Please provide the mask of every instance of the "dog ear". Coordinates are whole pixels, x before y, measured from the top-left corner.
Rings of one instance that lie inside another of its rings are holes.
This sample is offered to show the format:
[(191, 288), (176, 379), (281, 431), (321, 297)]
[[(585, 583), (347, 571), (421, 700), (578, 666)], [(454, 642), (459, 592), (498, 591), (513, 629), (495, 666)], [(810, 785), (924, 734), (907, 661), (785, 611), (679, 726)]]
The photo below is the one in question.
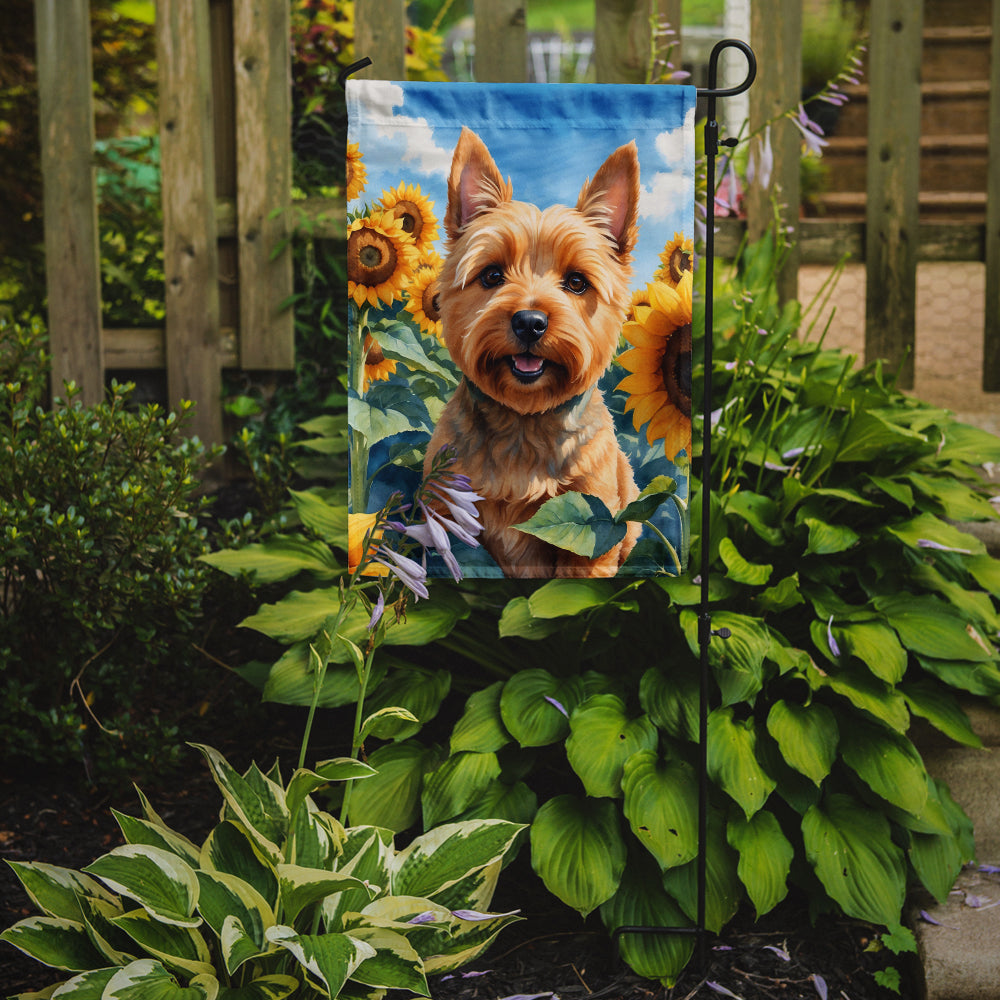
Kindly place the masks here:
[(476, 133), (464, 127), (455, 149), (448, 184), (448, 203), (444, 221), (446, 232), (454, 240), (475, 217), (512, 199), (512, 188), (509, 180), (505, 182), (485, 144)]
[(639, 194), (639, 165), (636, 145), (634, 141), (617, 149), (601, 166), (593, 180), (585, 183), (580, 193), (576, 207), (591, 223), (604, 230), (615, 245), (620, 256), (630, 254), (635, 245), (638, 236), (637, 221)]

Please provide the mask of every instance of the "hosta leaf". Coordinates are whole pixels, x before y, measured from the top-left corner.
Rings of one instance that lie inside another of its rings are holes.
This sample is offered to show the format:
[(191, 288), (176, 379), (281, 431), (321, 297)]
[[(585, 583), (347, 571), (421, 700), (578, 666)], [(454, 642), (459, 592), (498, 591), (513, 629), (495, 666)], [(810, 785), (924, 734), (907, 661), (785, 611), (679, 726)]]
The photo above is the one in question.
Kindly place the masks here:
[(707, 767), (709, 776), (717, 785), (739, 804), (748, 818), (761, 808), (777, 784), (758, 763), (756, 752), (757, 737), (753, 718), (740, 721), (733, 719), (733, 708), (717, 708), (710, 713), (708, 723)]
[(375, 950), (375, 955), (363, 961), (351, 975), (351, 979), (369, 986), (390, 989), (403, 989), (422, 996), (430, 996), (421, 957), (403, 935), (385, 928), (360, 926), (351, 930), (351, 936), (372, 946)]
[(698, 851), (697, 780), (690, 766), (678, 760), (660, 760), (653, 750), (645, 750), (635, 754), (625, 762), (622, 784), (624, 795), (623, 811), (635, 836), (655, 859), (662, 870), (686, 863), (696, 856)]
[(7, 942), (43, 964), (62, 970), (79, 971), (100, 967), (106, 964), (100, 953), (96, 951), (82, 923), (64, 918), (41, 916), (33, 916), (20, 921), (0, 933), (0, 940)]
[(950, 738), (963, 745), (976, 748), (983, 746), (982, 740), (974, 730), (968, 716), (951, 691), (932, 680), (916, 680), (902, 684), (900, 688), (911, 712), (925, 719)]
[(333, 871), (327, 871), (280, 863), (277, 867), (281, 897), (283, 918), (294, 921), (304, 908), (329, 896), (350, 889), (369, 890), (362, 881), (352, 876)]
[(384, 740), (391, 739), (395, 737), (404, 738), (417, 732), (421, 726), (421, 720), (408, 709), (396, 706), (377, 709), (366, 717), (359, 732), (359, 738), (364, 740), (371, 736)]
[(995, 664), (987, 662), (976, 663), (968, 661), (953, 661), (936, 659), (932, 657), (917, 656), (917, 660), (923, 669), (949, 686), (977, 695), (988, 696), (1000, 695), (1000, 670)]
[(503, 686), (503, 681), (498, 681), (474, 693), (468, 699), (462, 716), (455, 725), (451, 736), (450, 747), (452, 754), (461, 751), (494, 752), (509, 743), (511, 738), (503, 724), (500, 709), (500, 697)]
[(548, 581), (532, 593), (528, 598), (528, 606), (533, 617), (541, 619), (549, 619), (575, 615), (605, 605), (618, 590), (610, 580), (586, 579), (556, 579)]
[(506, 604), (501, 615), (498, 627), (498, 633), (501, 638), (517, 637), (533, 640), (540, 640), (559, 631), (564, 625), (557, 620), (545, 620), (534, 617), (531, 612), (528, 597), (515, 597)]
[(299, 980), (287, 975), (273, 974), (260, 977), (242, 986), (236, 987), (225, 987), (219, 992), (218, 1000), (283, 1000), (291, 996), (300, 985)]
[(583, 783), (585, 791), (589, 796), (616, 798), (621, 796), (622, 769), (627, 759), (638, 750), (654, 750), (658, 741), (658, 732), (653, 722), (645, 715), (635, 719), (628, 719), (623, 701), (615, 695), (593, 695), (575, 709), (570, 720), (571, 733), (565, 744), (568, 762)]
[(192, 866), (197, 865), (200, 851), (198, 847), (187, 838), (161, 824), (129, 816), (112, 809), (113, 814), (127, 842), (131, 844), (144, 844), (166, 850), (176, 855)]
[(102, 1000), (106, 986), (120, 969), (117, 967), (109, 967), (85, 972), (71, 978), (59, 986), (52, 993), (20, 994), (10, 1000), (25, 1000), (29, 997), (40, 998), (44, 996), (50, 996), (56, 1000)]
[(929, 513), (924, 512), (907, 521), (887, 526), (886, 530), (911, 548), (922, 549), (922, 542), (929, 542), (947, 549), (954, 549), (974, 555), (986, 554), (984, 542)]
[[(737, 855), (726, 842), (726, 828), (723, 816), (714, 810), (709, 813), (707, 828), (706, 866), (705, 927), (717, 934), (732, 917), (744, 896), (744, 888), (737, 875)], [(692, 920), (697, 920), (698, 902), (698, 859), (663, 872), (662, 880), (664, 888), (679, 904), (686, 915)]]
[(746, 890), (759, 918), (772, 909), (788, 894), (787, 880), (795, 850), (784, 834), (774, 814), (763, 809), (748, 820), (738, 816), (729, 821), (727, 828), (727, 841), (739, 854), (737, 873)]
[(902, 695), (884, 682), (872, 676), (867, 669), (843, 667), (824, 676), (814, 666), (806, 673), (810, 684), (816, 689), (825, 687), (846, 699), (856, 707), (868, 712), (899, 732), (905, 732), (909, 724), (909, 715)]
[(910, 862), (924, 886), (935, 898), (939, 903), (945, 903), (966, 859), (961, 848), (958, 837), (950, 832), (945, 834), (912, 832), (908, 851)]
[[(630, 859), (617, 890), (611, 898), (601, 905), (600, 914), (605, 927), (612, 933), (620, 927), (686, 927), (692, 924), (675, 901), (663, 889), (654, 866), (638, 856)], [(620, 955), (638, 975), (659, 981), (669, 988), (690, 960), (694, 947), (694, 936), (689, 934), (624, 933), (619, 939)]]
[(150, 916), (145, 910), (138, 909), (113, 918), (112, 922), (146, 951), (172, 969), (178, 969), (189, 975), (212, 974), (211, 956), (206, 943), (201, 934), (195, 929), (163, 923)]
[(804, 706), (778, 699), (773, 705), (768, 715), (767, 726), (768, 731), (778, 744), (783, 758), (792, 767), (809, 778), (818, 786), (829, 773), (835, 759), (839, 736), (836, 720), (833, 713), (828, 707), (817, 702)]
[(764, 590), (754, 598), (757, 607), (763, 612), (782, 612), (805, 602), (800, 589), (799, 576), (797, 572), (783, 578), (776, 584)]
[(627, 525), (615, 523), (613, 514), (599, 498), (576, 492), (567, 492), (552, 498), (544, 503), (529, 520), (513, 526), (519, 530), (537, 537), (550, 544), (589, 559), (600, 557), (625, 538)]
[(827, 892), (841, 907), (848, 916), (882, 925), (898, 924), (905, 895), (905, 866), (901, 849), (893, 843), (888, 822), (881, 813), (861, 804), (849, 795), (831, 794), (825, 801), (810, 808), (803, 819), (802, 830), (807, 858)]
[(105, 958), (105, 964), (123, 966), (137, 957), (135, 943), (114, 924), (113, 920), (124, 912), (121, 902), (110, 903), (103, 899), (91, 896), (83, 896), (80, 900), (84, 923), (92, 942)]
[(452, 755), (435, 770), (426, 776), (421, 799), (425, 829), (456, 817), (471, 805), (500, 774), (501, 769), (495, 753), (462, 752)]
[(728, 537), (723, 537), (719, 543), (719, 555), (727, 568), (727, 576), (738, 583), (753, 586), (762, 586), (767, 583), (774, 568), (771, 564), (756, 564), (748, 562), (739, 552), (734, 542)]
[(393, 862), (392, 893), (419, 896), (434, 899), (444, 890), (470, 875), (501, 860), (511, 846), (522, 826), (501, 820), (477, 820), (443, 825), (418, 836), (403, 851), (399, 852)]
[(517, 673), (505, 683), (500, 700), (501, 716), (505, 727), (523, 747), (548, 745), (564, 738), (569, 730), (569, 716), (583, 698), (583, 685), (579, 677), (560, 679), (541, 669), (529, 669)]
[(501, 780), (497, 780), (490, 783), (462, 814), (456, 818), (462, 820), (496, 818), (519, 824), (530, 824), (536, 814), (538, 806), (536, 793), (523, 782), (519, 781), (510, 785)]
[(319, 493), (312, 490), (300, 491), (289, 489), (289, 494), (293, 505), (302, 523), (325, 542), (336, 545), (345, 550), (347, 545), (348, 513), (346, 504), (331, 504)]
[(171, 852), (142, 844), (127, 844), (114, 849), (88, 866), (85, 871), (98, 877), (113, 891), (136, 901), (154, 918), (165, 923), (185, 927), (195, 927), (202, 921), (195, 913), (199, 892), (198, 880), (191, 866)]
[(908, 737), (853, 717), (850, 724), (850, 736), (841, 742), (840, 752), (847, 765), (878, 795), (907, 812), (919, 815), (927, 799), (927, 774), (919, 754)]
[(915, 486), (920, 493), (939, 505), (944, 516), (954, 522), (964, 522), (995, 519), (996, 513), (989, 501), (969, 486), (952, 476), (928, 476), (914, 472), (907, 474), (907, 480)]
[[(456, 916), (448, 934), (441, 933), (438, 945), (423, 961), (426, 974), (448, 972), (468, 964), (484, 952), (503, 928), (521, 919), (516, 912), (493, 915), (487, 919), (465, 920)], [(462, 913), (457, 910), (453, 913)]]
[(917, 445), (925, 443), (926, 439), (923, 435), (891, 422), (887, 419), (869, 410), (863, 410), (854, 417), (842, 439), (836, 457), (837, 462), (862, 462), (878, 458), (891, 448), (897, 446)]
[[(387, 890), (390, 880), (391, 856), (393, 851), (391, 831), (365, 826), (355, 826), (348, 831), (337, 869), (343, 874), (353, 876), (377, 891)], [(346, 890), (324, 899), (321, 905), (326, 930), (344, 930), (343, 917), (346, 913), (360, 911), (371, 903), (371, 893), (368, 888)]]
[(369, 756), (369, 762), (377, 774), (353, 787), (350, 802), (350, 819), (352, 825), (370, 825), (400, 832), (413, 825), (420, 816), (420, 798), (425, 772), (435, 767), (438, 761), (437, 753), (415, 741), (406, 741), (381, 747)]
[[(743, 701), (751, 701), (763, 685), (763, 666), (771, 645), (770, 634), (762, 622), (750, 616), (728, 612), (717, 612), (712, 615), (712, 631), (728, 629), (730, 634), (727, 638), (717, 635), (712, 637), (708, 649), (708, 658), (723, 695), (723, 705), (731, 705)], [(700, 656), (698, 615), (686, 610), (681, 613), (680, 621), (693, 656)]]
[(816, 518), (805, 517), (802, 522), (808, 527), (808, 541), (805, 555), (831, 555), (845, 551), (858, 542), (860, 535), (847, 525), (831, 524)]
[(699, 702), (700, 688), (697, 673), (681, 664), (671, 665), (669, 673), (658, 667), (651, 667), (643, 675), (640, 682), (639, 695), (640, 705), (657, 726), (676, 739), (694, 741), (698, 740), (699, 724)]
[(995, 651), (972, 624), (950, 606), (932, 596), (914, 595), (876, 597), (874, 604), (885, 615), (889, 623), (897, 632), (904, 645), (918, 654), (945, 660), (953, 659), (983, 662), (996, 659)]
[(289, 926), (278, 925), (268, 929), (267, 937), (270, 942), (289, 951), (311, 978), (327, 990), (330, 996), (337, 996), (347, 980), (364, 960), (375, 957), (375, 949), (366, 943), (343, 933), (333, 933), (318, 935), (299, 935)]
[[(242, 962), (265, 949), (264, 930), (275, 923), (275, 917), (270, 905), (251, 885), (233, 876), (222, 873), (199, 871), (198, 876), (200, 886), (199, 911), (221, 941), (224, 937), (224, 926), (228, 920), (238, 921), (240, 936), (249, 939), (253, 949), (252, 955), (243, 956), (232, 962), (233, 948), (224, 948), (228, 971), (231, 976)], [(234, 934), (230, 929), (229, 936)]]
[(386, 719), (381, 723), (379, 738), (401, 740), (406, 739), (416, 734), (422, 725), (435, 717), (444, 698), (450, 689), (451, 673), (444, 670), (429, 670), (421, 668), (396, 669), (378, 686), (366, 701), (366, 709), (371, 713), (386, 708), (403, 708), (410, 712), (418, 721), (396, 720)]
[(232, 875), (251, 885), (273, 908), (277, 902), (277, 877), (273, 867), (253, 841), (243, 825), (230, 821), (224, 821), (216, 826), (202, 846), (200, 866), (205, 871), (220, 872)]
[(832, 630), (835, 638), (843, 652), (854, 656), (864, 662), (873, 675), (891, 685), (897, 684), (906, 672), (907, 654), (893, 630), (877, 622), (859, 622), (835, 626)]
[(197, 976), (185, 987), (180, 986), (174, 976), (157, 961), (148, 959), (141, 959), (117, 971), (106, 986), (101, 1000), (216, 1000), (219, 994), (219, 983), (210, 973)]
[(201, 560), (232, 576), (248, 575), (255, 584), (263, 585), (289, 579), (300, 573), (308, 573), (320, 580), (330, 580), (343, 571), (326, 543), (295, 536), (271, 535), (265, 542), (248, 544), (238, 549), (221, 550), (201, 556)]
[(990, 555), (980, 555), (964, 560), (965, 567), (972, 575), (978, 584), (995, 597), (1000, 596), (1000, 560)]
[(538, 811), (530, 832), (532, 866), (551, 893), (585, 916), (611, 897), (617, 890), (625, 867), (626, 847), (620, 831), (617, 806), (607, 799), (581, 799), (567, 794), (547, 800)]
[(377, 772), (373, 767), (361, 761), (348, 757), (332, 759), (318, 763), (313, 770), (303, 768), (296, 770), (289, 782), (285, 796), (286, 806), (290, 814), (296, 813), (307, 797), (320, 788), (334, 781), (356, 780), (373, 777)]
[[(334, 708), (356, 702), (359, 694), (359, 681), (354, 666), (341, 666), (331, 662), (326, 669), (318, 695), (316, 691), (316, 675), (311, 661), (309, 642), (297, 642), (287, 648), (282, 655), (271, 667), (263, 683), (262, 700), (281, 704), (310, 706), (316, 698), (317, 707)], [(368, 685), (377, 685), (385, 676), (385, 662), (376, 658)], [(344, 643), (335, 643), (334, 656), (343, 651)]]
[(75, 870), (38, 862), (7, 861), (32, 901), (45, 915), (79, 921), (83, 916), (78, 897), (86, 895), (114, 903), (115, 899), (97, 880)]

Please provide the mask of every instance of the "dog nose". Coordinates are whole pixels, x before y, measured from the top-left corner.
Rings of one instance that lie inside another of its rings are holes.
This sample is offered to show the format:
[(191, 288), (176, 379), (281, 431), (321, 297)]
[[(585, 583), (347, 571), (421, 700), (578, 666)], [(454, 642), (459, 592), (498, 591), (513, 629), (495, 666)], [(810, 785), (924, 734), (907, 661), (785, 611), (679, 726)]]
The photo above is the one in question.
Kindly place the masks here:
[(529, 346), (538, 341), (547, 329), (548, 317), (544, 312), (537, 310), (520, 310), (511, 317), (511, 328), (513, 333), (522, 344)]

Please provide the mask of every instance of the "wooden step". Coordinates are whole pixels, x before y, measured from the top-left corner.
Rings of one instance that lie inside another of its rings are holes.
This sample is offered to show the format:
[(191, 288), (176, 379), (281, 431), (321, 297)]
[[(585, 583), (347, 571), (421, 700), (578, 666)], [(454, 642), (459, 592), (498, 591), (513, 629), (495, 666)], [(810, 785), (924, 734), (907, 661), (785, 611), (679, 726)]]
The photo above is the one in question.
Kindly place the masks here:
[[(918, 201), (920, 218), (927, 221), (943, 220), (981, 223), (985, 219), (986, 201), (986, 192), (961, 191), (957, 192), (920, 192)], [(815, 200), (826, 217), (842, 219), (864, 220), (866, 216), (867, 196), (863, 191), (849, 192), (830, 192), (817, 196)]]
[(921, 64), (921, 78), (926, 83), (966, 80), (988, 80), (990, 75), (990, 51), (992, 32), (990, 25), (964, 26), (942, 26), (925, 28), (923, 35), (923, 52)]

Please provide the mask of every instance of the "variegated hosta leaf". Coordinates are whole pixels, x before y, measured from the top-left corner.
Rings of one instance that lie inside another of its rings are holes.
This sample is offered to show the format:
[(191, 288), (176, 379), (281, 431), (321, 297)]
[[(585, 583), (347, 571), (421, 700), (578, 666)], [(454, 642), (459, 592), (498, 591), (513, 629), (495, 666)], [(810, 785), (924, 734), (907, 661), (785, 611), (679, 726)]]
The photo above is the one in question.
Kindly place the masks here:
[(105, 964), (123, 966), (140, 957), (140, 951), (133, 940), (116, 926), (113, 921), (124, 912), (120, 902), (110, 903), (103, 899), (87, 896), (80, 899), (84, 920), (93, 945), (105, 956)]
[(767, 719), (767, 730), (778, 743), (783, 758), (792, 767), (809, 778), (818, 786), (830, 772), (835, 758), (839, 737), (839, 731), (833, 712), (826, 706), (818, 702), (803, 705), (778, 699), (772, 706)]
[(127, 844), (113, 849), (83, 870), (97, 876), (112, 890), (138, 902), (148, 913), (159, 921), (184, 927), (196, 927), (201, 921), (195, 913), (199, 891), (198, 880), (192, 867), (172, 852), (143, 844)]
[(498, 681), (471, 695), (466, 702), (464, 713), (455, 725), (451, 736), (450, 749), (452, 754), (462, 751), (495, 752), (510, 742), (511, 738), (503, 724), (500, 708), (500, 696), (504, 685), (502, 681)]
[(336, 860), (340, 852), (345, 835), (344, 828), (334, 817), (317, 809), (311, 799), (307, 799), (302, 807), (295, 812), (288, 841), (285, 846), (286, 861), (309, 868), (328, 869), (336, 867)]
[(589, 796), (620, 798), (623, 767), (628, 757), (640, 750), (654, 750), (658, 741), (658, 731), (647, 715), (631, 720), (626, 714), (624, 701), (616, 695), (592, 695), (572, 712), (570, 723), (571, 734), (566, 742), (566, 752), (569, 763), (582, 782), (586, 792)]
[(661, 761), (652, 749), (634, 754), (625, 764), (622, 783), (624, 794), (624, 813), (636, 837), (657, 861), (662, 870), (686, 863), (696, 856), (698, 851), (697, 782), (691, 767), (684, 762), (675, 760)]
[(892, 925), (899, 922), (905, 891), (905, 866), (901, 849), (893, 843), (889, 824), (883, 814), (865, 806), (847, 794), (831, 794), (821, 803), (810, 808), (803, 819), (802, 828), (806, 856), (826, 890), (848, 916), (883, 925)]
[(87, 896), (103, 899), (114, 904), (116, 898), (103, 887), (96, 879), (75, 870), (38, 862), (8, 861), (9, 865), (32, 901), (45, 915), (79, 921), (83, 915), (78, 897)]
[(273, 908), (277, 905), (278, 893), (277, 875), (273, 866), (248, 833), (243, 825), (232, 821), (223, 821), (214, 828), (202, 846), (200, 861), (200, 868), (205, 871), (217, 871), (232, 875), (251, 885)]
[[(601, 919), (610, 933), (621, 927), (688, 927), (692, 924), (674, 900), (663, 889), (654, 862), (637, 857), (630, 859), (617, 892), (600, 907)], [(620, 955), (637, 974), (658, 981), (671, 987), (690, 959), (694, 945), (694, 936), (690, 934), (626, 934), (619, 937)]]
[(21, 994), (11, 1000), (34, 998), (50, 997), (56, 1000), (101, 1000), (106, 986), (118, 971), (120, 967), (117, 966), (92, 970), (73, 977), (60, 985), (50, 993), (51, 987), (43, 993)]
[(331, 933), (319, 935), (298, 935), (290, 926), (276, 925), (266, 932), (269, 941), (289, 951), (308, 975), (311, 980), (318, 983), (333, 997), (337, 996), (347, 980), (364, 960), (375, 957), (375, 949), (365, 942), (343, 933)]
[(730, 845), (740, 853), (737, 872), (759, 917), (768, 912), (788, 894), (787, 879), (795, 850), (785, 836), (774, 814), (762, 809), (748, 820), (739, 816), (729, 821), (727, 829), (727, 838)]
[(550, 799), (541, 806), (532, 825), (530, 834), (532, 866), (552, 893), (585, 916), (614, 894), (619, 885), (626, 861), (626, 848), (620, 829), (616, 804), (608, 800), (561, 795)]
[(292, 976), (277, 974), (260, 977), (242, 986), (229, 988), (223, 987), (218, 996), (217, 1000), (284, 1000), (292, 995), (300, 986), (300, 981)]
[(373, 827), (352, 827), (347, 832), (337, 869), (341, 874), (353, 876), (361, 881), (364, 887), (354, 889), (350, 888), (324, 899), (321, 906), (326, 930), (341, 930), (343, 913), (361, 911), (370, 901), (372, 892), (385, 892), (389, 886), (392, 851), (391, 832)]
[(474, 960), (485, 951), (504, 927), (521, 919), (517, 912), (498, 914), (478, 914), (475, 919), (462, 918), (468, 911), (456, 910), (451, 912), (455, 918), (450, 935), (441, 940), (431, 954), (424, 957), (424, 969), (427, 974), (449, 972), (461, 967)]
[[(225, 926), (229, 920), (238, 921), (238, 928), (231, 927), (228, 934), (230, 947), (224, 948), (228, 972), (232, 974), (243, 961), (266, 950), (264, 931), (275, 923), (275, 915), (270, 905), (250, 884), (226, 873), (198, 871), (200, 894), (198, 908), (205, 921), (222, 941)], [(248, 954), (244, 938), (248, 938), (253, 952)]]
[(5, 941), (42, 963), (54, 968), (76, 972), (105, 966), (105, 960), (95, 949), (82, 923), (64, 918), (41, 916), (33, 916), (20, 921), (0, 933), (0, 941)]
[(495, 753), (489, 752), (461, 752), (450, 756), (435, 770), (425, 777), (421, 799), (424, 827), (433, 827), (444, 821), (453, 819), (477, 800), (500, 774), (501, 769)]
[(244, 777), (234, 770), (219, 752), (208, 746), (195, 744), (208, 761), (214, 779), (229, 809), (246, 828), (267, 858), (276, 864), (281, 854), (279, 846), (286, 836), (289, 817), (283, 788), (253, 768)]
[(305, 907), (317, 902), (333, 894), (349, 889), (360, 889), (369, 893), (369, 899), (374, 895), (374, 891), (370, 889), (358, 878), (335, 871), (325, 871), (293, 865), (279, 864), (277, 869), (279, 878), (282, 909), (285, 919), (293, 921)]
[(494, 862), (467, 875), (434, 895), (435, 901), (452, 910), (467, 908), (483, 911), (489, 910), (498, 882), (500, 873), (506, 859), (502, 856)]
[(109, 981), (102, 996), (102, 1000), (216, 1000), (219, 993), (219, 984), (213, 975), (196, 976), (187, 987), (180, 986), (174, 976), (158, 962), (150, 959), (141, 959), (118, 971)]
[(734, 720), (732, 706), (713, 710), (708, 719), (707, 767), (710, 778), (735, 800), (749, 817), (759, 810), (777, 784), (761, 767), (756, 757), (756, 734), (752, 717), (742, 721)]
[(421, 957), (403, 935), (389, 929), (370, 926), (359, 926), (350, 932), (351, 937), (369, 944), (375, 951), (375, 955), (364, 960), (351, 975), (350, 979), (368, 986), (390, 989), (403, 989), (425, 997), (430, 996)]
[(330, 782), (371, 777), (377, 773), (375, 768), (353, 758), (337, 758), (319, 763), (313, 770), (303, 768), (297, 769), (289, 782), (285, 795), (286, 806), (289, 814), (294, 815), (308, 796)]
[(210, 952), (202, 935), (194, 929), (160, 922), (150, 916), (145, 910), (138, 909), (114, 918), (111, 922), (123, 931), (148, 953), (159, 959), (168, 967), (179, 969), (190, 975), (209, 974), (213, 972)]
[(173, 853), (193, 867), (197, 866), (200, 849), (187, 838), (166, 827), (147, 820), (135, 818), (111, 809), (127, 843), (142, 844), (159, 848)]
[(501, 820), (482, 820), (446, 824), (419, 836), (394, 858), (391, 885), (393, 894), (413, 895), (434, 898), (441, 892), (467, 876), (500, 860), (510, 848), (522, 826)]

